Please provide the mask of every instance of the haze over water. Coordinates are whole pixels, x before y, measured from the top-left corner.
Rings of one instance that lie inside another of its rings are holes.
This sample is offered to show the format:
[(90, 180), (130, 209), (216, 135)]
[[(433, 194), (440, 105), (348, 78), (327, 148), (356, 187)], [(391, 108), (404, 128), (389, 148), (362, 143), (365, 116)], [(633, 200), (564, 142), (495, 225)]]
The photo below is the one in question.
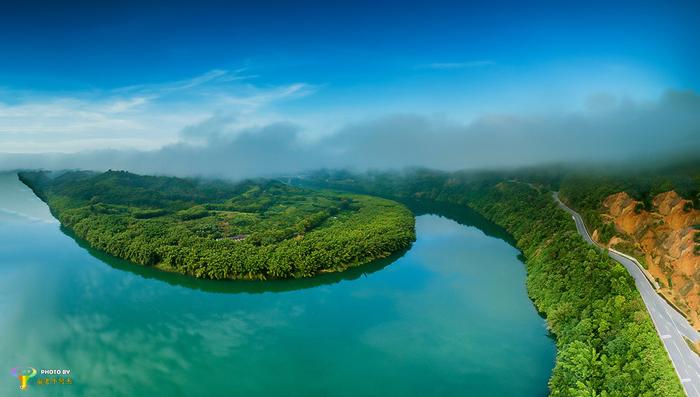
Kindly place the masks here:
[[(463, 396), (466, 389), (470, 396), (544, 396), (554, 360), (555, 347), (526, 293), (524, 267), (518, 258), (518, 251), (503, 240), (486, 235), (478, 229), (433, 214), (417, 217), (417, 240), (409, 251), (388, 265), (380, 263), (339, 275), (327, 275), (313, 280), (255, 283), (201, 281), (148, 269), (89, 252), (61, 230), (45, 205), (11, 174), (0, 174), (0, 358), (14, 366), (72, 369), (74, 385), (37, 385), (32, 381), (27, 395), (68, 396), (120, 395), (127, 396), (391, 396)], [(17, 379), (10, 376), (10, 366), (0, 378), (0, 395), (20, 395)]]

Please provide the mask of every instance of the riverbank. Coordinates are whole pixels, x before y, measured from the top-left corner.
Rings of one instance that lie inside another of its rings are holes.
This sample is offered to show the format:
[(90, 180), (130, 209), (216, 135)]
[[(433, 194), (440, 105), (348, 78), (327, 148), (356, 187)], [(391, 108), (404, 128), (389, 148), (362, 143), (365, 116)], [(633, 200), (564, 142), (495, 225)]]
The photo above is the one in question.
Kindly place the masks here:
[(489, 174), (451, 173), (421, 170), (413, 173), (375, 173), (370, 176), (342, 174), (337, 183), (332, 175), (320, 173), (313, 180), (321, 185), (339, 189), (346, 188), (397, 199), (423, 199), (469, 206), (510, 233), (526, 259), (528, 294), (538, 309), (546, 316), (548, 327), (556, 338), (558, 351), (556, 363), (549, 384), (551, 395), (598, 395), (603, 394), (619, 396), (684, 396), (683, 390), (631, 277), (623, 267), (600, 251), (586, 245), (577, 232), (569, 216), (556, 205), (546, 190), (539, 191), (521, 183), (514, 183)]
[[(211, 396), (228, 395), (232, 392), (251, 397), (330, 395), (340, 397), (380, 395), (414, 397), (434, 395), (461, 397), (467, 391), (473, 397), (541, 397), (547, 393), (546, 383), (554, 362), (554, 343), (528, 297), (524, 286), (525, 270), (517, 250), (499, 238), (484, 233), (462, 218), (466, 226), (436, 215), (419, 215), (416, 221), (416, 242), (398, 257), (341, 272), (304, 279), (273, 281), (216, 281), (163, 272), (106, 256), (81, 244), (56, 223), (35, 222), (19, 217), (0, 226), (0, 356), (9, 362), (21, 362), (39, 368), (70, 368), (74, 376), (72, 387), (29, 384), (29, 388), (84, 397), (99, 395), (141, 397), (157, 395), (200, 395), (203, 386)], [(14, 178), (11, 185), (0, 185), (3, 192), (18, 188), (25, 194), (0, 207), (12, 208), (31, 204), (47, 211), (45, 205)], [(0, 382), (0, 396), (16, 394), (17, 382)]]

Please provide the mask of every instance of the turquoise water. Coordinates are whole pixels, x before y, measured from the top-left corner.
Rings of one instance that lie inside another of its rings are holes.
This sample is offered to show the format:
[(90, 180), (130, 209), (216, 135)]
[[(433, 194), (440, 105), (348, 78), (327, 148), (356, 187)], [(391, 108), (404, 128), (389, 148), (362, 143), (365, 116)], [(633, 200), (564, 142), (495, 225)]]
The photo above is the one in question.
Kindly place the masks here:
[[(437, 215), (424, 214), (417, 217), (417, 240), (411, 249), (392, 258), (341, 274), (323, 276), (310, 280), (270, 282), (220, 282), (202, 281), (132, 265), (92, 251), (61, 228), (41, 202), (11, 174), (0, 174), (0, 366), (0, 395), (105, 396), (545, 396), (556, 349), (524, 288), (525, 271), (516, 249), (500, 238), (498, 231), (448, 209), (423, 208), (416, 211), (445, 213), (466, 224), (478, 224), (488, 233)], [(19, 381), (10, 375), (10, 369), (17, 366), (70, 369), (73, 385), (37, 385), (38, 375), (30, 380), (28, 390), (19, 391)]]

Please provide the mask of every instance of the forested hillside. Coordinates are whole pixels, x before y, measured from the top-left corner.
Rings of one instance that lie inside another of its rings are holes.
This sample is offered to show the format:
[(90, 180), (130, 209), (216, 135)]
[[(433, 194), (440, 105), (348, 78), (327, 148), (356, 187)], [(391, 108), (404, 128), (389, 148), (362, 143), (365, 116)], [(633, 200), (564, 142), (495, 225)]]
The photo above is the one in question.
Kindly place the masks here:
[(582, 214), (594, 240), (600, 244), (632, 255), (645, 267), (660, 287), (659, 292), (681, 310), (694, 326), (700, 326), (700, 234), (697, 230), (700, 226), (700, 165), (696, 162), (687, 162), (663, 169), (639, 173), (608, 172), (603, 174), (576, 174), (563, 179), (560, 191), (562, 199)]
[(379, 173), (356, 175), (345, 172), (325, 172), (315, 174), (307, 183), (404, 198), (441, 201), (470, 206), (510, 232), (526, 257), (528, 293), (539, 311), (546, 317), (549, 329), (556, 337), (558, 353), (549, 387), (552, 396), (683, 396), (682, 388), (631, 277), (621, 265), (610, 259), (602, 252), (587, 245), (577, 233), (571, 218), (555, 205), (548, 190), (536, 185), (513, 181), (496, 174), (452, 173), (417, 170), (405, 173)]
[(59, 174), (40, 172), (21, 172), (19, 178), (45, 201), (63, 225), (98, 249), (136, 263), (203, 278), (220, 279), (309, 277), (319, 272), (343, 270), (351, 266), (363, 264), (409, 247), (415, 237), (413, 216), (407, 208), (393, 201), (362, 195), (322, 192), (290, 186), (274, 181), (248, 181), (235, 184), (219, 181), (203, 181), (166, 177), (140, 176), (121, 171), (110, 171), (101, 174), (89, 172), (70, 172)]

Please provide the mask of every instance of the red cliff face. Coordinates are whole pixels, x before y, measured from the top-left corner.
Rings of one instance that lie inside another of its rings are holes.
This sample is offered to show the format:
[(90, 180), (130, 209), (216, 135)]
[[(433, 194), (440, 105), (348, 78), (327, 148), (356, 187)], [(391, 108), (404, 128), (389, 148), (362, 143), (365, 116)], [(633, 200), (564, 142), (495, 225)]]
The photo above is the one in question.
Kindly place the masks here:
[(642, 258), (646, 263), (651, 274), (660, 281), (663, 292), (685, 311), (696, 327), (700, 325), (700, 256), (695, 254), (695, 236), (698, 231), (692, 226), (700, 224), (700, 212), (674, 191), (670, 191), (657, 195), (652, 201), (653, 207), (651, 211), (644, 210), (640, 202), (636, 201), (624, 192), (611, 195), (604, 200), (604, 211), (601, 215), (605, 221), (613, 223), (620, 236), (610, 240), (609, 246)]

